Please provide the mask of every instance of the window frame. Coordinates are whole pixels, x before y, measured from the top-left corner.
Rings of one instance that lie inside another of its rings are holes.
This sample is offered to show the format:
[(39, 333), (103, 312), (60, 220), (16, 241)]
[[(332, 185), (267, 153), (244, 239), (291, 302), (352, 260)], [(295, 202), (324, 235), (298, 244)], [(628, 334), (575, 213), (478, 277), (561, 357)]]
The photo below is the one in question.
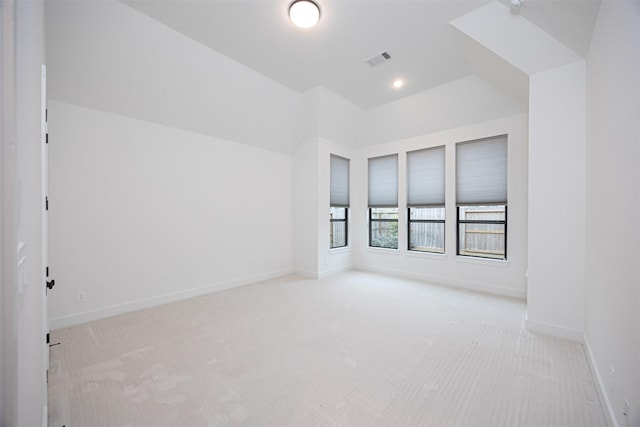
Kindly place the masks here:
[[(490, 204), (456, 205), (456, 217), (457, 233), (456, 244), (456, 256), (462, 256), (476, 258), (489, 259), (493, 260), (506, 261), (508, 253), (507, 251), (508, 235), (508, 206), (505, 202), (505, 204), (494, 205)], [(504, 225), (504, 254), (502, 258), (487, 256), (463, 254), (460, 253), (460, 241), (461, 237), (460, 228), (460, 224), (470, 224), (493, 225)], [(464, 206), (504, 206), (504, 220), (460, 220), (460, 208)]]
[[(406, 225), (407, 235), (406, 249), (411, 252), (420, 253), (445, 254), (446, 242), (446, 170), (447, 148), (445, 144), (407, 151), (405, 155), (406, 161), (406, 195), (407, 221)], [(412, 224), (442, 224), (442, 245), (441, 250), (425, 250), (412, 247)], [(428, 209), (434, 208), (443, 209), (443, 219), (412, 219), (412, 209)]]
[[(329, 250), (343, 248), (349, 247), (349, 225), (350, 189), (351, 159), (330, 153), (329, 158), (329, 171), (330, 176), (329, 183), (329, 223), (330, 227), (329, 234)], [(337, 246), (333, 246), (334, 241), (333, 237), (333, 223), (344, 222), (344, 245)], [(344, 218), (333, 218), (332, 209), (344, 209)]]
[[(445, 217), (446, 215), (446, 209), (445, 205), (438, 205), (436, 206), (411, 206), (407, 207), (407, 251), (415, 252), (419, 253), (442, 254), (446, 254), (446, 217), (443, 219), (411, 219), (411, 209), (430, 208), (440, 208), (445, 209)], [(441, 252), (415, 249), (411, 248), (411, 223), (422, 223), (443, 224), (443, 246)]]
[[(507, 261), (508, 206), (509, 134), (503, 134), (490, 137), (455, 143), (456, 205), (456, 255), (474, 258), (489, 259)], [(504, 231), (504, 242), (503, 253), (498, 256), (491, 256), (492, 251), (461, 253), (461, 241), (464, 237), (466, 246), (467, 227), (463, 225), (501, 225)], [(461, 219), (461, 207), (489, 207), (491, 206), (504, 207), (504, 220), (493, 220)]]
[(368, 207), (368, 223), (369, 227), (368, 246), (370, 248), (385, 249), (394, 250), (398, 250), (399, 246), (399, 240), (396, 236), (396, 243), (395, 247), (377, 246), (372, 245), (372, 240), (373, 222), (383, 222), (396, 223), (399, 227), (399, 210), (397, 206), (391, 206), (385, 208), (393, 209), (396, 209), (397, 211), (398, 218), (394, 219), (385, 218), (383, 219), (372, 219), (372, 209), (384, 208), (386, 207), (382, 207), (378, 206), (376, 207)]
[(344, 245), (338, 246), (332, 246), (334, 240), (330, 238), (330, 243), (329, 248), (330, 250), (344, 248), (349, 246), (349, 229), (348, 225), (349, 221), (348, 222), (349, 216), (349, 207), (343, 206), (330, 206), (330, 208), (340, 208), (345, 209), (345, 214), (343, 219), (338, 219), (331, 217), (331, 211), (330, 214), (330, 237), (333, 230), (333, 222), (344, 222), (345, 236), (345, 240)]
[[(385, 155), (367, 158), (368, 225), (368, 248), (399, 250), (399, 236), (396, 235), (395, 246), (391, 247), (385, 246), (372, 246), (373, 228), (374, 223), (395, 223), (397, 232), (399, 227), (400, 211), (398, 202), (399, 182), (399, 152)], [(373, 209), (394, 209), (395, 219), (389, 218), (373, 218)]]

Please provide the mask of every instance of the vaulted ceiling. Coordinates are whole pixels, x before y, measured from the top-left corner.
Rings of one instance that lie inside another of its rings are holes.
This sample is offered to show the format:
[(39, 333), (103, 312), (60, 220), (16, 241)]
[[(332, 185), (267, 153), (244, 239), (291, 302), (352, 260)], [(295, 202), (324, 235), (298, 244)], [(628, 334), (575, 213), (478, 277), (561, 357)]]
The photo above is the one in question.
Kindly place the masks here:
[[(542, 70), (586, 58), (600, 0), (524, 0), (524, 5), (515, 12), (505, 0), (317, 0), (323, 12), (318, 26), (304, 31), (293, 26), (286, 15), (290, 0), (48, 0), (46, 6), (47, 92), (51, 99), (290, 154), (301, 140), (314, 136), (357, 147), (526, 112), (529, 100), (529, 76)], [(391, 59), (373, 68), (363, 60), (385, 50)], [(403, 78), (407, 84), (399, 90), (391, 87), (394, 78)]]
[[(323, 14), (317, 27), (306, 30), (297, 29), (288, 20), (287, 11), (290, 0), (123, 0), (126, 4), (222, 54), (298, 92), (303, 92), (319, 86), (325, 87), (363, 109), (367, 109), (453, 81), (474, 73), (484, 75), (499, 85), (510, 72), (503, 64), (470, 44), (450, 22), (491, 2), (486, 0), (317, 0)], [(508, 0), (501, 0), (505, 13), (522, 16), (582, 57), (586, 55), (599, 6), (600, 0), (524, 0), (523, 6), (516, 11), (510, 10)], [(391, 60), (373, 68), (364, 63), (364, 59), (383, 51), (389, 52)], [(393, 89), (391, 85), (394, 78), (402, 78), (407, 83), (401, 90)], [(516, 41), (519, 34), (511, 35)]]

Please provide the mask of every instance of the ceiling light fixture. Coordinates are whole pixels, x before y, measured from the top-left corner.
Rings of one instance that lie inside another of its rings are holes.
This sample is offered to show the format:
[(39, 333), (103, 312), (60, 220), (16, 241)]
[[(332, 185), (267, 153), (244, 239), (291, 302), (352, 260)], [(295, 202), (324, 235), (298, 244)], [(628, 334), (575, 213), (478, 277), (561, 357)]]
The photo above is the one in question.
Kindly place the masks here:
[(392, 84), (394, 88), (398, 89), (403, 87), (405, 83), (404, 80), (400, 79), (395, 79)]
[(523, 4), (524, 3), (523, 0), (511, 0), (510, 3), (511, 7), (514, 9), (519, 9)]
[(308, 0), (294, 0), (289, 7), (289, 16), (293, 24), (300, 28), (306, 29), (315, 26), (319, 20), (320, 16), (320, 8), (314, 1)]

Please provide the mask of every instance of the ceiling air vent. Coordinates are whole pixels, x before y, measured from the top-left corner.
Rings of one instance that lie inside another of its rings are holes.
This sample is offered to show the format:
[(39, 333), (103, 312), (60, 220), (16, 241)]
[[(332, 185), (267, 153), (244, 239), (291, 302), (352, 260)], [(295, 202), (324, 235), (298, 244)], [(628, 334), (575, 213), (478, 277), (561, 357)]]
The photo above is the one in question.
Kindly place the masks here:
[(391, 57), (388, 52), (384, 51), (384, 52), (379, 53), (369, 58), (365, 59), (365, 63), (372, 67), (374, 67), (384, 62), (388, 61)]

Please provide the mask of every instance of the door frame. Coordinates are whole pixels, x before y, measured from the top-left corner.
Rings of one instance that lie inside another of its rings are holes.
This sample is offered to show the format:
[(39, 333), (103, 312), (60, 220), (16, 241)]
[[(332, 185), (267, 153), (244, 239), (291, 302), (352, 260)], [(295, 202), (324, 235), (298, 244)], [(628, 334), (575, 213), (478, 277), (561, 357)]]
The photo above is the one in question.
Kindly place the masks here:
[[(48, 131), (47, 114), (46, 67), (43, 63), (41, 70), (41, 168), (42, 216), (41, 220), (42, 240), (41, 256), (42, 264), (41, 279), (43, 296), (42, 305), (42, 314), (43, 330), (45, 335), (44, 340), (43, 362), (45, 375), (48, 381), (49, 355), (49, 340), (48, 299), (48, 292), (47, 283), (49, 274), (48, 259)], [(45, 388), (45, 404), (46, 402), (46, 386)]]

